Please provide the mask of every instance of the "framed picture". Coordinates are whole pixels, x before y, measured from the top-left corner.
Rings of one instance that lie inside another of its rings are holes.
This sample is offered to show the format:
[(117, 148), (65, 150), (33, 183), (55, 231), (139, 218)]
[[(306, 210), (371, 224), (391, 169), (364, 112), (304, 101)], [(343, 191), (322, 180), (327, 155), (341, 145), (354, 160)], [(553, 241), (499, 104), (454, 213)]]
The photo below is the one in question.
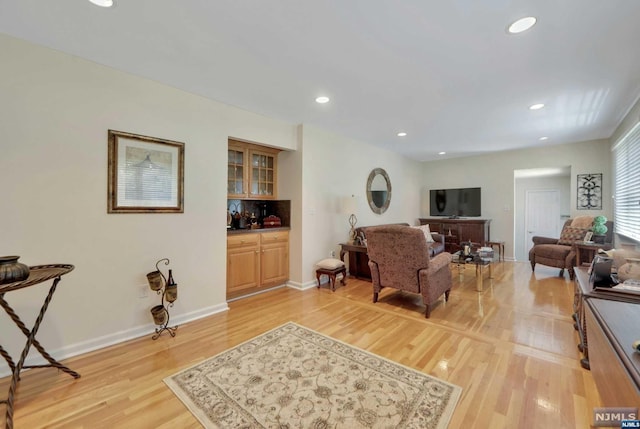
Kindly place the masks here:
[(577, 210), (602, 210), (602, 173), (595, 174), (577, 174)]
[(591, 242), (593, 234), (591, 231), (588, 231), (585, 236), (584, 238), (584, 242)]
[(183, 213), (184, 151), (184, 143), (118, 131), (108, 130), (108, 213)]

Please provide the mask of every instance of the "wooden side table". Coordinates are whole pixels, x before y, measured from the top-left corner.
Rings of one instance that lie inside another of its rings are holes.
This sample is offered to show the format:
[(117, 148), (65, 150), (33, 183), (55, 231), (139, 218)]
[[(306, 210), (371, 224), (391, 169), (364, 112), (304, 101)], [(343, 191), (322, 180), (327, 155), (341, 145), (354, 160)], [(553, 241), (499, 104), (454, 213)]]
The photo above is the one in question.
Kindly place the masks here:
[(504, 261), (505, 243), (504, 241), (485, 241), (485, 246), (493, 248), (496, 247), (498, 248), (498, 256), (499, 256), (498, 260), (500, 261)]
[(606, 249), (611, 246), (603, 244), (595, 243), (577, 242), (573, 245), (576, 252), (576, 261), (575, 265), (579, 267), (585, 264), (590, 265), (591, 262), (599, 249)]
[[(14, 322), (27, 338), (24, 348), (16, 364), (6, 350), (0, 344), (0, 354), (6, 361), (12, 372), (12, 377), (7, 399), (0, 402), (6, 404), (6, 429), (13, 429), (13, 411), (15, 394), (20, 377), (20, 373), (23, 368), (54, 367), (67, 373), (75, 378), (80, 378), (79, 374), (56, 361), (35, 338), (46, 311), (62, 275), (66, 274), (74, 269), (74, 265), (62, 264), (31, 266), (28, 279), (22, 281), (0, 285), (0, 304)], [(5, 300), (5, 293), (36, 285), (53, 278), (52, 284), (31, 330), (29, 330), (21, 319)], [(50, 363), (43, 365), (23, 365), (32, 345)]]
[(361, 279), (371, 280), (371, 273), (368, 264), (369, 260), (367, 252), (368, 250), (366, 246), (346, 243), (340, 243), (341, 248), (340, 255), (340, 260), (344, 261), (344, 255), (349, 252), (349, 271), (351, 276)]

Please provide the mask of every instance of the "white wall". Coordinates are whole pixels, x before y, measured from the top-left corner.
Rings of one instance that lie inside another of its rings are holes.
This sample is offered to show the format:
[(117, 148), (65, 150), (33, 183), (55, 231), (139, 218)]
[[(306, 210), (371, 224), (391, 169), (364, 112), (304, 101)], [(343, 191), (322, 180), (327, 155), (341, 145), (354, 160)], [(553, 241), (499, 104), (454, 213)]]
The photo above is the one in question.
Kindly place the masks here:
[(629, 110), (627, 114), (612, 135), (610, 139), (611, 145), (615, 144), (616, 141), (622, 137), (636, 125), (640, 120), (640, 97), (633, 106)]
[(289, 284), (295, 287), (301, 287), (302, 271), (302, 229), (303, 225), (301, 217), (302, 209), (302, 182), (300, 179), (302, 176), (302, 154), (301, 150), (302, 126), (298, 126), (296, 130), (296, 151), (283, 151), (278, 155), (278, 198), (291, 200), (291, 217), (289, 251), (290, 273), (290, 279)]
[[(482, 218), (492, 219), (491, 226), (491, 238), (495, 240), (505, 240), (506, 258), (514, 259), (514, 216), (523, 216), (522, 208), (514, 208), (515, 201), (514, 186), (514, 170), (534, 168), (571, 166), (571, 216), (604, 214), (607, 218), (612, 218), (611, 185), (611, 156), (607, 139), (569, 144), (501, 152), (481, 156), (424, 162), (421, 191), (421, 211), (423, 218), (429, 215), (429, 190), (445, 188), (482, 187)], [(603, 210), (576, 210), (576, 195), (577, 175), (587, 173), (603, 173)]]
[[(303, 226), (302, 247), (302, 266), (300, 283), (305, 286), (315, 281), (314, 268), (315, 263), (322, 259), (327, 258), (332, 250), (339, 254), (338, 243), (348, 241), (350, 227), (347, 214), (341, 213), (341, 200), (354, 194), (357, 199), (357, 227), (362, 226), (401, 222), (416, 224), (420, 205), (419, 199), (420, 163), (390, 152), (344, 137), (330, 133), (306, 124), (302, 129), (302, 163), (304, 167), (302, 173), (302, 222)], [(366, 196), (366, 183), (371, 170), (377, 167), (385, 169), (390, 178), (392, 189), (391, 204), (384, 214), (375, 214), (369, 207)]]
[[(179, 289), (179, 297), (171, 311), (172, 319), (179, 322), (225, 309), (226, 269), (226, 182), (227, 138), (232, 136), (287, 149), (297, 148), (296, 126), (234, 108), (52, 50), (0, 35), (0, 51), (3, 55), (0, 70), (0, 149), (0, 181), (3, 185), (0, 255), (21, 255), (21, 261), (29, 265), (56, 263), (73, 263), (77, 268), (62, 279), (38, 336), (47, 349), (62, 357), (149, 332), (153, 329), (148, 308), (159, 303), (160, 297), (138, 298), (141, 286), (159, 258), (169, 257)], [(113, 129), (185, 142), (185, 214), (107, 214), (107, 129)], [(48, 284), (8, 293), (5, 297), (30, 326), (46, 294)], [(16, 357), (26, 340), (4, 313), (0, 311), (1, 344)]]

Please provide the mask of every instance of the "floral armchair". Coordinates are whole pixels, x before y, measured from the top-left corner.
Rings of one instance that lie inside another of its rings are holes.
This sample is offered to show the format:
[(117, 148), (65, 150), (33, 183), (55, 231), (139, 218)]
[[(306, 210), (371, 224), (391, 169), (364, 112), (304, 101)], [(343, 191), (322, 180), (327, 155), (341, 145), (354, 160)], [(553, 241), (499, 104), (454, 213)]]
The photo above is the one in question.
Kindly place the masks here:
[[(565, 223), (559, 238), (554, 238), (535, 236), (532, 239), (534, 244), (529, 253), (529, 261), (534, 272), (536, 264), (560, 268), (559, 276), (563, 276), (566, 269), (568, 271), (570, 279), (574, 280), (574, 267), (576, 263), (576, 252), (573, 245), (577, 241), (583, 241), (587, 232), (589, 232), (593, 218), (587, 216), (584, 216), (573, 219), (568, 219)], [(607, 220), (606, 225), (608, 230), (602, 244), (604, 248), (611, 248), (611, 244), (613, 240), (613, 222)]]
[(451, 254), (446, 252), (430, 257), (424, 233), (419, 229), (397, 225), (384, 225), (367, 228), (368, 254), (373, 286), (373, 303), (377, 302), (379, 293), (384, 287), (388, 287), (422, 295), (426, 309), (425, 316), (429, 319), (431, 307), (443, 293), (447, 301), (452, 285), (452, 278), (450, 268)]

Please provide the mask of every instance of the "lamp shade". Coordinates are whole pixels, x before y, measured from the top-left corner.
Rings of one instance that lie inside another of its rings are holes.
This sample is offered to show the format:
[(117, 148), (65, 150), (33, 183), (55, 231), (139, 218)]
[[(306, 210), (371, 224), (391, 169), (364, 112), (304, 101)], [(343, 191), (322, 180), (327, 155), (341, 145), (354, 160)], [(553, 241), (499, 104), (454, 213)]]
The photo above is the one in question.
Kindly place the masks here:
[(351, 195), (352, 196), (347, 196), (342, 198), (341, 201), (341, 213), (349, 215), (350, 214), (355, 214), (357, 210), (357, 199), (355, 196)]

